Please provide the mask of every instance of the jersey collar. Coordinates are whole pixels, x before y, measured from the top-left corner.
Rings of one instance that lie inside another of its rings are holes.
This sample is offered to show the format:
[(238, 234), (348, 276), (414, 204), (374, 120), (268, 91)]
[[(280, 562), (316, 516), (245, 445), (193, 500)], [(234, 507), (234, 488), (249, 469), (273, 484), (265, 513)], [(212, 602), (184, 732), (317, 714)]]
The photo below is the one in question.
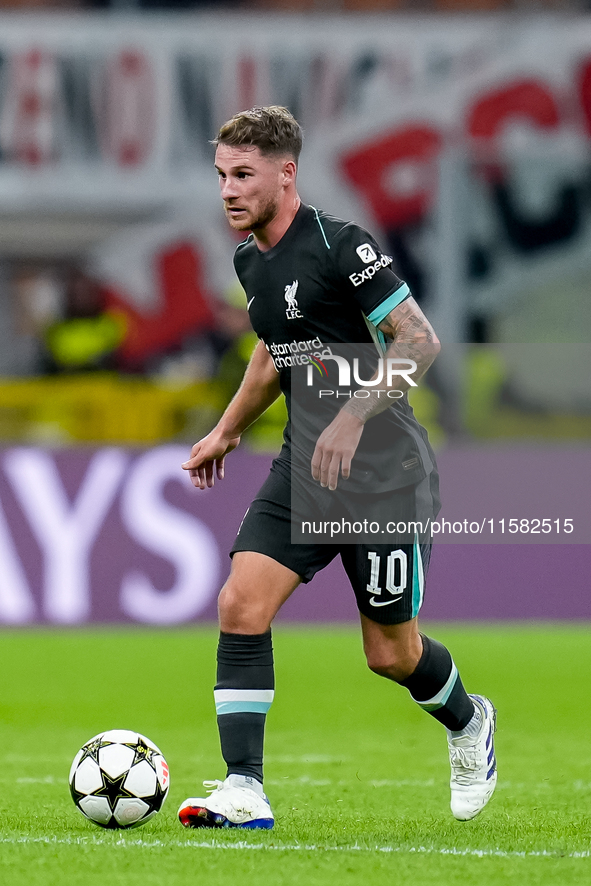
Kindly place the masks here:
[(276, 245), (269, 250), (263, 251), (259, 250), (255, 243), (255, 247), (260, 258), (264, 261), (270, 261), (290, 244), (299, 231), (305, 219), (312, 214), (312, 209), (301, 201), (298, 210), (286, 232)]

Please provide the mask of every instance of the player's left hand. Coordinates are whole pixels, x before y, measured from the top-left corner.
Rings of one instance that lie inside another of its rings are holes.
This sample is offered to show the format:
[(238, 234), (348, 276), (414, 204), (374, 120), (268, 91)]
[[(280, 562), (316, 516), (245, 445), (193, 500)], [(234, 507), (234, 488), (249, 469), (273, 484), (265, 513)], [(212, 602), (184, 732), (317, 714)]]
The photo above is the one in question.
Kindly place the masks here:
[(311, 465), (312, 475), (315, 480), (320, 482), (321, 486), (335, 490), (338, 484), (339, 472), (345, 480), (349, 477), (352, 459), (356, 451), (365, 425), (360, 419), (348, 412), (342, 410), (322, 433), (317, 442), (312, 458)]

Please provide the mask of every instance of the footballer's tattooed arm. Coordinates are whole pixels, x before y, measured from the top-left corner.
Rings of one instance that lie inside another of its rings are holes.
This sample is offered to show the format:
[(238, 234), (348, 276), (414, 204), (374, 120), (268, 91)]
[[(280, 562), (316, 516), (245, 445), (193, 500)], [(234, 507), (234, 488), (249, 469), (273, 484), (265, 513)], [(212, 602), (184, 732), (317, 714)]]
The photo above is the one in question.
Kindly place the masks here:
[[(350, 476), (351, 463), (367, 420), (388, 408), (394, 401), (388, 397), (381, 397), (375, 388), (366, 388), (368, 397), (349, 399), (334, 419), (322, 433), (317, 442), (311, 464), (313, 478), (332, 490), (336, 489), (340, 473), (345, 480)], [(412, 380), (416, 382), (427, 371), (440, 349), (439, 341), (427, 319), (413, 298), (409, 297), (399, 305), (379, 324), (379, 328), (391, 341), (384, 357), (414, 361), (417, 368), (412, 373)], [(407, 379), (402, 375), (396, 377), (391, 389), (405, 393), (411, 386)]]
[[(411, 377), (415, 383), (422, 377), (436, 357), (440, 349), (440, 343), (431, 325), (414, 299), (409, 297), (388, 314), (377, 327), (391, 340), (385, 354), (386, 358), (412, 360), (417, 366)], [(364, 422), (388, 408), (392, 403), (391, 399), (379, 397), (377, 393), (368, 388), (369, 396), (365, 398), (351, 399), (342, 409), (357, 417)], [(412, 387), (402, 374), (395, 377), (391, 389), (404, 393)]]
[[(431, 325), (419, 307), (413, 297), (408, 297), (384, 318), (379, 325), (380, 330), (391, 339), (395, 345), (404, 344), (407, 349), (407, 359), (414, 359), (419, 367), (425, 364), (423, 373), (433, 361), (439, 349), (439, 341)], [(429, 357), (428, 362), (425, 362), (427, 353)]]

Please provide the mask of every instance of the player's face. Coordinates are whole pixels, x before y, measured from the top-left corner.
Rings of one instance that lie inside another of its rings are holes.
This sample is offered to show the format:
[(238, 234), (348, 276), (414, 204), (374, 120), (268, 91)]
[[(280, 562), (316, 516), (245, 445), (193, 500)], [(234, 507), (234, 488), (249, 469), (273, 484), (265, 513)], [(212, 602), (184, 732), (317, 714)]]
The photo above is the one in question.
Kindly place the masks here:
[(275, 218), (280, 208), (285, 179), (284, 171), (285, 160), (280, 158), (264, 156), (258, 147), (236, 147), (220, 144), (216, 150), (215, 163), (218, 173), (225, 214), (232, 228), (239, 231), (251, 230), (255, 231), (265, 227)]

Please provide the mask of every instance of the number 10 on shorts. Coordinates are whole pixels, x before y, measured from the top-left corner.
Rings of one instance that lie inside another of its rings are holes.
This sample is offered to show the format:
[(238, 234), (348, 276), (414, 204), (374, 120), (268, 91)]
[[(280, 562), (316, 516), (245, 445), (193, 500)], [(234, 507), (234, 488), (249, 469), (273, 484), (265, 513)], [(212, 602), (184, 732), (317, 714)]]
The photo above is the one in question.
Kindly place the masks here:
[[(405, 551), (399, 549), (392, 552), (388, 555), (386, 569), (386, 579), (385, 588), (392, 596), (398, 596), (402, 594), (407, 585), (407, 555)], [(381, 594), (382, 590), (379, 584), (380, 578), (380, 573), (381, 557), (376, 552), (368, 551), (368, 557), (370, 564), (370, 578), (366, 588), (367, 592), (375, 596)], [(398, 581), (396, 581), (396, 572), (398, 572)], [(398, 570), (395, 568), (398, 563)]]

